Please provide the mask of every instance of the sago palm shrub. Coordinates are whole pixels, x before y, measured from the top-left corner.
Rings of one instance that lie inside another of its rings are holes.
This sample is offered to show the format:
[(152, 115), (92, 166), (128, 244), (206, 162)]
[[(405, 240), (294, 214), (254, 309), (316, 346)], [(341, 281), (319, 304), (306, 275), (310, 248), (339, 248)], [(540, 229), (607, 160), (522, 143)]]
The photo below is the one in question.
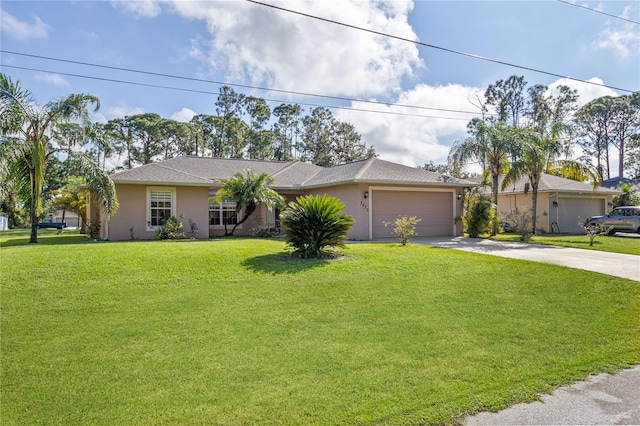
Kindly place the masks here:
[(310, 195), (298, 197), (295, 202), (289, 203), (288, 207), (281, 215), (281, 222), (285, 227), (285, 239), (288, 245), (294, 249), (295, 253), (304, 258), (313, 257), (317, 258), (322, 257), (323, 251), (329, 247), (343, 247), (347, 231), (351, 229), (354, 219), (348, 214), (340, 213), (345, 206), (339, 199), (325, 195)]

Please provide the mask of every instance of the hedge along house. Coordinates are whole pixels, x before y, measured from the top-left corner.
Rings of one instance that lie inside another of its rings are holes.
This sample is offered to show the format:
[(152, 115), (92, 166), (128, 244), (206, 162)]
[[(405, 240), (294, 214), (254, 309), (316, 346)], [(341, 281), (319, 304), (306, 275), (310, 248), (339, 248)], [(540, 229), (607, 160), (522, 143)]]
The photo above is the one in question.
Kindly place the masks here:
[[(611, 207), (612, 197), (622, 192), (616, 190), (600, 187), (595, 187), (590, 184), (543, 173), (539, 185), (537, 203), (537, 221), (536, 226), (544, 232), (575, 233), (585, 233), (579, 224), (592, 216), (605, 214)], [(499, 191), (497, 211), (500, 219), (506, 219), (509, 214), (518, 211), (530, 210), (532, 203), (532, 194), (527, 176), (523, 176), (515, 183)]]
[[(189, 220), (198, 226), (197, 239), (224, 235), (224, 219), (231, 227), (243, 214), (235, 215), (236, 204), (231, 200), (219, 204), (208, 201), (221, 187), (221, 180), (248, 169), (258, 174), (266, 172), (276, 180), (272, 187), (289, 202), (302, 195), (315, 194), (327, 194), (341, 200), (345, 204), (344, 212), (354, 217), (356, 222), (347, 237), (353, 240), (370, 240), (395, 237), (391, 228), (383, 224), (400, 216), (415, 216), (421, 219), (417, 227), (418, 236), (453, 236), (462, 234), (462, 224), (454, 219), (462, 215), (462, 189), (478, 184), (374, 158), (327, 168), (297, 161), (283, 162), (181, 156), (161, 162), (148, 164), (112, 175), (120, 207), (108, 221), (95, 204), (89, 202), (88, 220), (93, 220), (97, 214), (101, 223), (101, 237), (112, 240), (143, 239), (155, 238), (155, 233), (164, 217), (177, 216), (183, 223), (185, 232), (189, 230)], [(256, 226), (277, 221), (279, 211), (270, 211), (261, 204), (250, 218), (236, 229), (234, 235), (250, 235)]]

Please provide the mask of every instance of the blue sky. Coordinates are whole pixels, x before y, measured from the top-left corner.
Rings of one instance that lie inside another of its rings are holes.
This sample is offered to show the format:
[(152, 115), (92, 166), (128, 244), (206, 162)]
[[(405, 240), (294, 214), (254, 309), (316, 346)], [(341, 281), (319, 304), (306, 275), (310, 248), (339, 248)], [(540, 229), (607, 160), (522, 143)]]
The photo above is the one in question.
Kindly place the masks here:
[[(565, 83), (579, 90), (582, 104), (598, 96), (626, 94), (622, 91), (575, 82), (383, 37), (238, 0), (189, 2), (185, 1), (0, 1), (2, 71), (31, 91), (40, 103), (78, 91), (99, 96), (102, 106), (95, 118), (102, 121), (136, 113), (153, 112), (187, 122), (193, 114), (215, 114), (216, 95), (138, 86), (69, 76), (73, 74), (217, 93), (220, 85), (125, 72), (16, 55), (5, 51), (231, 83), (325, 95), (475, 112), (474, 100), (481, 95), (488, 84), (515, 74), (524, 75), (529, 84), (557, 85)], [(628, 90), (640, 90), (640, 25), (558, 1), (521, 2), (517, 1), (279, 1), (266, 1), (286, 8), (454, 50), (462, 51), (574, 78), (593, 81)], [(474, 115), (299, 96), (235, 87), (236, 91), (276, 101), (381, 110), (387, 114), (338, 109), (333, 114), (354, 124), (368, 145), (373, 145), (382, 159), (419, 166), (429, 161), (444, 162), (451, 143), (464, 135), (466, 123)], [(640, 21), (640, 3), (631, 1), (579, 2), (579, 4), (621, 18)], [(11, 67), (33, 68), (41, 71), (23, 70)], [(395, 113), (423, 115), (417, 117)]]

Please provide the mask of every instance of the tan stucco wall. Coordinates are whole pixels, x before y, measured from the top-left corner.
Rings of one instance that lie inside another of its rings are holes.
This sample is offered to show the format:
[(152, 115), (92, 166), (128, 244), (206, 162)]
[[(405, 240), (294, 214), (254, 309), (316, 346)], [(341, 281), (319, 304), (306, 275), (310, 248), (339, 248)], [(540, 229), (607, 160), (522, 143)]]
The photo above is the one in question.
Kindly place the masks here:
[[(201, 187), (184, 187), (117, 184), (116, 189), (120, 207), (108, 224), (108, 238), (112, 240), (127, 240), (131, 238), (130, 230), (133, 226), (133, 236), (137, 239), (156, 239), (155, 231), (147, 231), (147, 191), (148, 187), (176, 189), (176, 203), (175, 210), (176, 216), (185, 215), (182, 219), (185, 232), (189, 229), (189, 217), (196, 223), (199, 229), (197, 238), (205, 238), (224, 235), (224, 227), (210, 227), (208, 223), (208, 198), (216, 191)], [(285, 191), (281, 193), (288, 203), (295, 200), (299, 195), (328, 195), (340, 199), (345, 205), (344, 212), (354, 217), (355, 223), (347, 235), (348, 240), (369, 240), (370, 198), (364, 198), (365, 191), (371, 192), (373, 187), (367, 184), (349, 184), (325, 188), (311, 189), (304, 191)], [(234, 235), (252, 235), (254, 227), (265, 222), (269, 215), (265, 205), (260, 205), (254, 213), (235, 231)], [(432, 190), (452, 192), (454, 195), (462, 192), (462, 188), (431, 188)], [(454, 217), (462, 215), (462, 201), (455, 201)], [(457, 223), (455, 227), (456, 235), (462, 235), (462, 223)], [(410, 190), (412, 187), (396, 186), (400, 190)]]
[(364, 198), (364, 192), (367, 190), (368, 186), (364, 184), (351, 184), (327, 188), (321, 188), (308, 192), (311, 194), (323, 195), (323, 194), (340, 199), (345, 206), (343, 212), (353, 217), (355, 220), (351, 230), (347, 233), (347, 238), (353, 240), (369, 240), (368, 231), (369, 227), (368, 210), (368, 200)]
[[(558, 214), (557, 207), (552, 206), (553, 201), (561, 201), (564, 197), (574, 198), (595, 199), (602, 200), (603, 210), (607, 203), (611, 202), (612, 195), (606, 195), (586, 193), (581, 194), (556, 192), (551, 193), (547, 192), (538, 192), (537, 209), (537, 228), (545, 232), (550, 232), (551, 222), (558, 222)], [(515, 210), (516, 208), (522, 211), (524, 209), (529, 210), (531, 207), (531, 192), (526, 195), (520, 193), (518, 194), (499, 194), (498, 201), (498, 214), (501, 220), (507, 220), (507, 215)]]
[[(140, 185), (116, 184), (116, 191), (120, 207), (116, 213), (110, 219), (108, 227), (108, 239), (113, 240), (130, 240), (132, 236), (136, 239), (152, 239), (157, 238), (154, 231), (147, 230), (147, 190), (150, 186)], [(200, 187), (190, 187), (158, 186), (154, 185), (153, 188), (160, 188), (175, 189), (176, 202), (174, 211), (177, 218), (182, 215), (181, 221), (185, 232), (189, 231), (189, 217), (196, 223), (199, 229), (196, 238), (208, 238), (207, 226), (208, 220), (208, 188)]]
[[(531, 193), (526, 194), (518, 193), (512, 194), (499, 194), (498, 199), (498, 207), (497, 209), (499, 220), (508, 220), (507, 216), (517, 210), (520, 211), (530, 211), (532, 204), (532, 197)], [(549, 232), (550, 226), (548, 206), (549, 206), (549, 193), (543, 192), (538, 192), (537, 205), (536, 227), (544, 232)]]

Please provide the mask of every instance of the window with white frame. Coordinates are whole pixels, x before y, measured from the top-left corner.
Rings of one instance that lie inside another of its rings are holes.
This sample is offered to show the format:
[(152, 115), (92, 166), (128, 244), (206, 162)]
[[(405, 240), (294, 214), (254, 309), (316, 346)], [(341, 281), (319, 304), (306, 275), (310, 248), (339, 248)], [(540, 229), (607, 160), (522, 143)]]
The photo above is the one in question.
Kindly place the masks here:
[(175, 216), (175, 198), (174, 200), (175, 190), (172, 188), (149, 188), (147, 195), (148, 202), (147, 206), (147, 224), (149, 229), (156, 229), (162, 225), (162, 222), (172, 216)]
[(225, 220), (226, 220), (227, 225), (235, 225), (238, 221), (238, 215), (236, 212), (237, 203), (233, 201), (225, 201), (221, 203), (209, 203), (209, 226), (224, 226)]
[(209, 226), (224, 226), (225, 220), (227, 221), (227, 225), (235, 225), (238, 221), (238, 213), (236, 213), (236, 209), (237, 203), (234, 201), (224, 201), (221, 203), (209, 203)]

